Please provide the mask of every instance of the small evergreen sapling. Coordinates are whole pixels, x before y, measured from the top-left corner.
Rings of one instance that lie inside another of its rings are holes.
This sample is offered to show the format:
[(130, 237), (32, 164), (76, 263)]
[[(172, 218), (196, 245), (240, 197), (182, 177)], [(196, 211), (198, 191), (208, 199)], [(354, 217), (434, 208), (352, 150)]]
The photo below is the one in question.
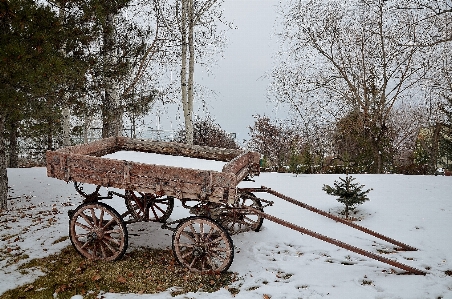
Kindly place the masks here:
[(338, 196), (337, 201), (345, 205), (345, 216), (348, 220), (349, 212), (355, 209), (355, 206), (363, 203), (369, 199), (366, 195), (373, 189), (363, 190), (364, 185), (360, 185), (352, 182), (356, 179), (347, 175), (345, 179), (339, 178), (341, 180), (340, 182), (336, 181), (334, 183), (334, 188), (328, 185), (324, 185), (322, 189), (329, 195)]

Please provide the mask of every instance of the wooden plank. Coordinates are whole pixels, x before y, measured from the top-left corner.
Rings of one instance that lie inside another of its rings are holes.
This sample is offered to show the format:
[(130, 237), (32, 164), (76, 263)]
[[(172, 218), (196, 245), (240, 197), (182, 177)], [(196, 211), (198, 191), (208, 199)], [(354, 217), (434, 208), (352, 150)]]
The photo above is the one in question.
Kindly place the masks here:
[(164, 154), (178, 156), (184, 156), (194, 158), (222, 161), (227, 162), (244, 153), (243, 151), (239, 150), (228, 149), (194, 145), (190, 146), (186, 144), (173, 142), (161, 142), (157, 141), (133, 139), (122, 137), (118, 137), (118, 145), (124, 150), (130, 150), (144, 152), (148, 152), (160, 154)]
[(121, 148), (118, 144), (117, 137), (111, 137), (91, 142), (91, 143), (73, 146), (69, 146), (58, 150), (60, 152), (71, 154), (87, 155), (100, 157), (101, 156), (118, 151)]

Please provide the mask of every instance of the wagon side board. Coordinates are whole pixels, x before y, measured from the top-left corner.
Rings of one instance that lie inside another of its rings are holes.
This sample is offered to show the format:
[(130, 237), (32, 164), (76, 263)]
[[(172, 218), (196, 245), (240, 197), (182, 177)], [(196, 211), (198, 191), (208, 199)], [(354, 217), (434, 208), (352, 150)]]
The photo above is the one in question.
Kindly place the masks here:
[[(132, 139), (124, 137), (114, 137), (105, 139), (84, 145), (64, 148), (60, 150), (47, 152), (47, 176), (67, 181), (73, 181), (122, 189), (126, 189), (155, 194), (159, 196), (167, 195), (182, 199), (205, 200), (231, 204), (235, 201), (237, 192), (237, 184), (248, 174), (259, 174), (259, 154), (252, 152), (182, 145), (177, 143), (148, 141)], [(184, 168), (140, 163), (128, 161), (104, 158), (100, 156), (120, 150), (130, 150), (218, 160), (229, 161), (224, 167), (222, 172), (191, 169)]]

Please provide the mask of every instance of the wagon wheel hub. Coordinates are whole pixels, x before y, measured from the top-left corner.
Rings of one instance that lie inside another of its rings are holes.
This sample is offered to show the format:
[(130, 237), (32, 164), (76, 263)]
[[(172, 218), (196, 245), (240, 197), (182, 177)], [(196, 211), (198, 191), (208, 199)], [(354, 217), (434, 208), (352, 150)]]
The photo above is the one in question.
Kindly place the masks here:
[(103, 239), (104, 235), (104, 231), (101, 229), (94, 229), (87, 234), (87, 238), (88, 242), (95, 242), (95, 241)]
[(96, 239), (100, 240), (103, 239), (105, 234), (104, 235), (104, 230), (99, 228), (100, 229), (96, 229), (95, 231), (96, 237)]
[(87, 241), (91, 243), (95, 240), (97, 239), (97, 234), (94, 232), (89, 232), (87, 235)]
[(194, 247), (193, 252), (193, 256), (198, 257), (202, 257), (206, 255), (206, 251), (205, 247), (201, 245), (198, 245)]
[(206, 255), (209, 250), (211, 246), (210, 242), (212, 241), (211, 238), (208, 237), (207, 234), (202, 234), (201, 236), (200, 234), (199, 240), (195, 245), (193, 249), (193, 255), (197, 257), (202, 257)]

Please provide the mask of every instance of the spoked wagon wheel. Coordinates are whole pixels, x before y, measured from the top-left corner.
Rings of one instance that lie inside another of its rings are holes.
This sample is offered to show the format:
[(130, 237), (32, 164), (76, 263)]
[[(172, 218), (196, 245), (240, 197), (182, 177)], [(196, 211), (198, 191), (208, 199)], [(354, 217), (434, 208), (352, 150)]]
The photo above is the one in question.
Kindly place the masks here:
[(78, 206), (71, 216), (69, 226), (69, 233), (71, 241), (76, 250), (83, 256), (89, 259), (96, 260), (103, 260), (110, 261), (120, 259), (124, 254), (127, 248), (128, 242), (128, 235), (126, 226), (120, 215), (112, 208), (103, 203), (98, 202), (94, 203), (86, 203)]
[(165, 222), (170, 216), (174, 207), (174, 197), (156, 197), (152, 194), (148, 193), (143, 193), (130, 190), (125, 190), (125, 202), (128, 210), (131, 214), (135, 220), (146, 221)]
[(219, 272), (226, 271), (230, 266), (233, 260), (234, 252), (232, 241), (227, 231), (215, 222), (208, 218), (195, 216), (186, 219), (179, 223), (173, 235), (172, 243), (173, 251), (177, 260), (191, 271), (204, 273), (213, 272)]
[(262, 225), (263, 221), (262, 217), (254, 213), (245, 210), (250, 207), (263, 212), (263, 208), (260, 200), (256, 198), (254, 194), (247, 192), (245, 192), (240, 194), (239, 198), (234, 205), (225, 207), (225, 212), (221, 214), (219, 221), (223, 227), (227, 229), (231, 235), (249, 231), (259, 231)]

